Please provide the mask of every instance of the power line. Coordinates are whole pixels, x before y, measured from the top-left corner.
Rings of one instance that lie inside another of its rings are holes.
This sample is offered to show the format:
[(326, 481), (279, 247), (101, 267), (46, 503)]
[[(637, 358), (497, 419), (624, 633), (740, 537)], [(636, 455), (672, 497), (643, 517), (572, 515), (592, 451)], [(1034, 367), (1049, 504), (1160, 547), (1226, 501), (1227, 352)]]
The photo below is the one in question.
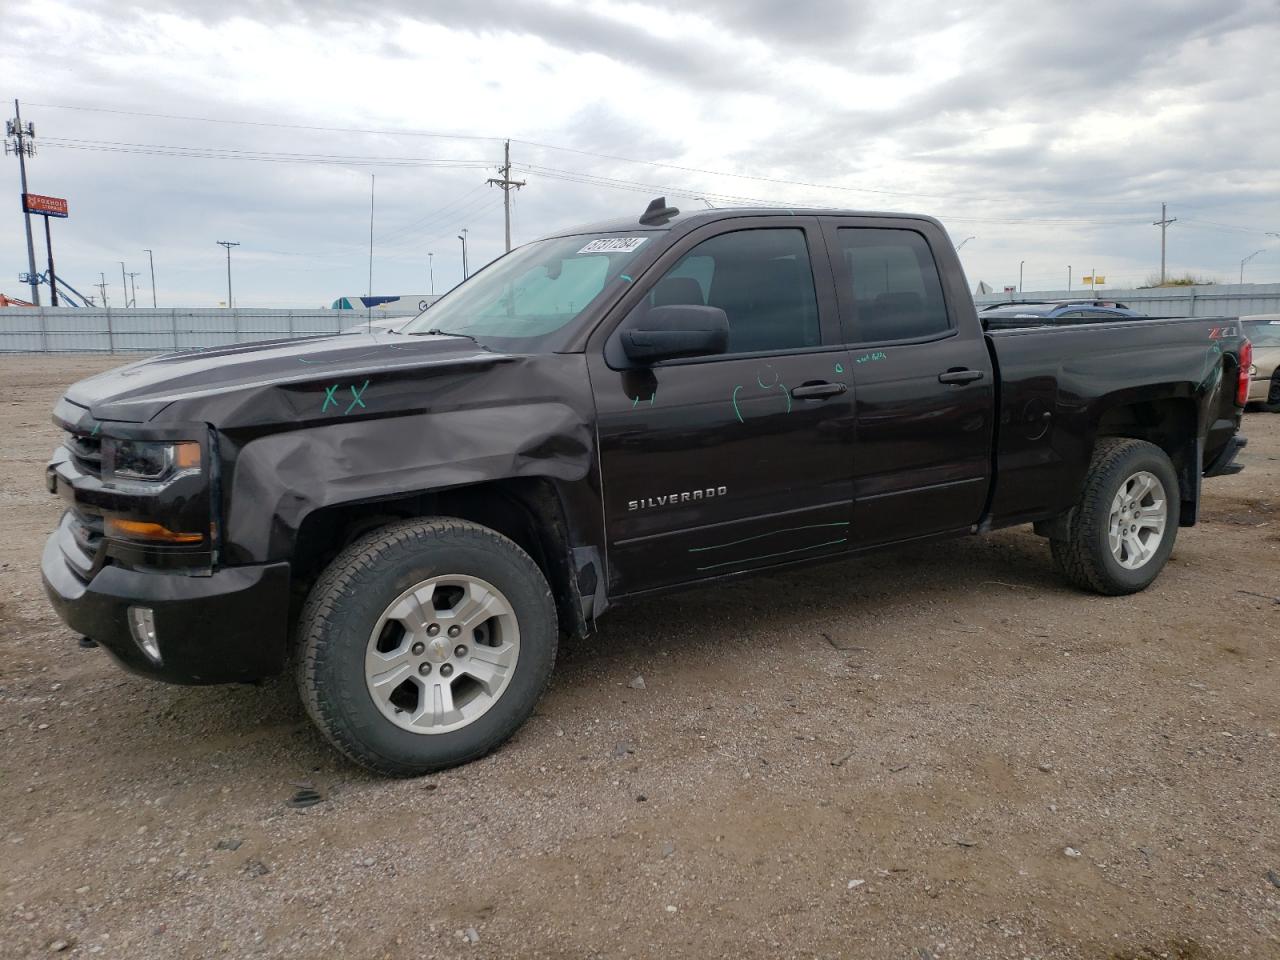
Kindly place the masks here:
[[(1029, 198), (1021, 196), (944, 195), (919, 192), (889, 190), (881, 187), (828, 184), (724, 171), (592, 151), (532, 140), (509, 138), (513, 142), (538, 149), (567, 153), (618, 162), (642, 165), (699, 174), (740, 179), (756, 182), (906, 198), (976, 202), (1027, 203)], [(349, 134), (419, 137), (490, 142), (502, 142), (504, 138), (486, 135), (445, 133), (405, 129), (346, 128), (267, 121), (258, 121), (143, 112), (111, 108), (61, 104), (30, 104), (46, 108), (93, 112), (157, 119)], [(1132, 201), (1110, 200), (1075, 200), (1076, 204), (1133, 205)]]
[(292, 162), (376, 165), (418, 167), (424, 166), (481, 169), (489, 167), (492, 161), (476, 158), (382, 157), (378, 156), (302, 153), (262, 150), (243, 150), (231, 148), (139, 143), (83, 139), (48, 137), (46, 143), (64, 149), (77, 149), (109, 152), (217, 159), (239, 159), (278, 162)]

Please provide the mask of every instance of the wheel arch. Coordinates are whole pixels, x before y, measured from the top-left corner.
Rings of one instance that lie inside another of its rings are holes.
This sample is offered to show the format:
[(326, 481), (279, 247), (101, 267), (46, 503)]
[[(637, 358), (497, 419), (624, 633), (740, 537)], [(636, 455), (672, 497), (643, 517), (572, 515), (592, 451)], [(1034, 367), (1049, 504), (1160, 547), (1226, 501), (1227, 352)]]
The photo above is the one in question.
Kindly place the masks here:
[(1192, 398), (1184, 396), (1161, 396), (1142, 398), (1127, 398), (1104, 408), (1098, 419), (1093, 442), (1112, 437), (1127, 438), (1149, 442), (1163, 450), (1172, 462), (1179, 482), (1180, 507), (1179, 526), (1195, 525), (1198, 514), (1203, 453), (1201, 436), (1200, 409)]
[(586, 636), (595, 615), (602, 611), (602, 599), (596, 596), (606, 582), (597, 549), (574, 546), (566, 501), (558, 484), (547, 478), (519, 476), (438, 490), (417, 491), (388, 497), (327, 504), (307, 512), (299, 523), (291, 559), (296, 611), (319, 574), (347, 545), (363, 535), (395, 521), (432, 516), (452, 517), (480, 524), (509, 538), (530, 555), (546, 577), (555, 599), (560, 630), (570, 636)]

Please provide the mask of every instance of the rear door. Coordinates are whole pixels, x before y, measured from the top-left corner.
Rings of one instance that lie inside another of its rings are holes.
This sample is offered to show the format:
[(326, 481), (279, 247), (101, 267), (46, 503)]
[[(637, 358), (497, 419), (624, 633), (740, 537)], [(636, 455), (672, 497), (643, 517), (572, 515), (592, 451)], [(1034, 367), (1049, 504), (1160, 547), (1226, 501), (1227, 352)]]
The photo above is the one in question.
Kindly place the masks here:
[(960, 265), (940, 228), (928, 220), (823, 217), (844, 331), (851, 350), (857, 436), (854, 458), (854, 546), (869, 545), (964, 529), (978, 523), (990, 485), (994, 405), (994, 371), (981, 329), (973, 316)]
[[(612, 596), (845, 552), (849, 543), (853, 426), (852, 383), (819, 223), (813, 217), (749, 217), (716, 222), (681, 239), (646, 274), (588, 345), (588, 363), (597, 410)], [(628, 366), (617, 341), (616, 324), (633, 310), (684, 302), (724, 308), (730, 324), (729, 351), (722, 355), (661, 363), (651, 367)]]

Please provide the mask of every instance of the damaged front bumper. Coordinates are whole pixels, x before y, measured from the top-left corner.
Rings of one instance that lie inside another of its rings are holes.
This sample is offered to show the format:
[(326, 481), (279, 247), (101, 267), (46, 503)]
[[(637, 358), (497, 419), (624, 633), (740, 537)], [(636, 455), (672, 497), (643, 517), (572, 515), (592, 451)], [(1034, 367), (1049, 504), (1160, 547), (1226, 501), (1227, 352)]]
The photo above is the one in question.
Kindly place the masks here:
[[(75, 631), (96, 641), (125, 668), (146, 676), (175, 683), (196, 684), (254, 681), (282, 671), (286, 655), (290, 573), (288, 562), (222, 568), (207, 576), (133, 570), (113, 565), (102, 566), (87, 582), (73, 569), (63, 549), (76, 549), (66, 522), (48, 538), (42, 561), (42, 575), (46, 592), (58, 616)], [(130, 623), (130, 607), (150, 609), (158, 658), (146, 652)]]

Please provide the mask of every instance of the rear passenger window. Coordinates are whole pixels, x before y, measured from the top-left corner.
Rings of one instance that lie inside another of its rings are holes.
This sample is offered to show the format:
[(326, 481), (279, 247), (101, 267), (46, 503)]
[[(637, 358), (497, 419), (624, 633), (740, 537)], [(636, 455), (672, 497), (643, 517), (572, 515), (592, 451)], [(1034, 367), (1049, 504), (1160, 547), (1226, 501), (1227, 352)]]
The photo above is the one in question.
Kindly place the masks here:
[(687, 304), (715, 306), (725, 310), (730, 329), (728, 353), (788, 350), (821, 345), (821, 336), (814, 283), (804, 231), (796, 228), (763, 228), (731, 232), (715, 236), (696, 246), (656, 283), (647, 300), (650, 306)]
[(839, 245), (852, 286), (852, 300), (855, 306), (853, 338), (855, 342), (867, 343), (942, 335), (951, 329), (937, 268), (927, 243), (922, 235), (912, 230), (867, 228), (840, 228), (837, 232)]

